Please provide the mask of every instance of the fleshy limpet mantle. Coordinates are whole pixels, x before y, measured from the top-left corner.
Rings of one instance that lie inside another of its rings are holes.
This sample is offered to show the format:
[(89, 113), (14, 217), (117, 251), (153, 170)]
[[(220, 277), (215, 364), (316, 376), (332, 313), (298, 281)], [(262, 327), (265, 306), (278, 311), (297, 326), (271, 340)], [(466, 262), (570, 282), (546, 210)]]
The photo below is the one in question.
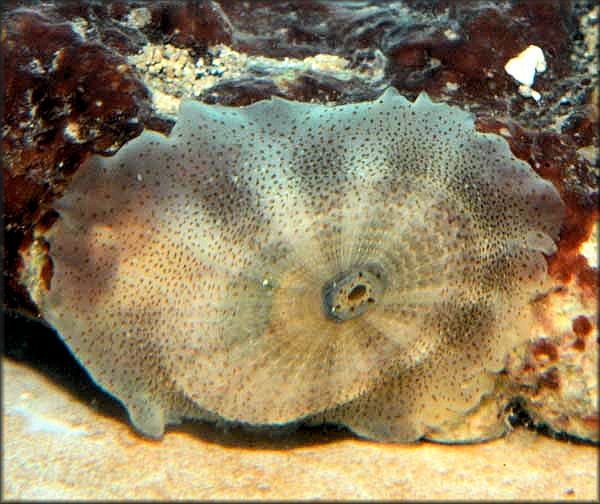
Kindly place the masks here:
[(134, 426), (146, 436), (161, 437), (165, 426), (189, 418), (228, 420), (261, 426), (320, 420), (341, 423), (365, 438), (399, 442), (416, 440), (428, 430), (461, 417), (491, 391), (494, 373), (502, 369), (504, 353), (529, 336), (530, 301), (546, 287), (546, 264), (543, 254), (553, 254), (564, 210), (557, 190), (512, 155), (504, 138), (476, 132), (471, 115), (455, 107), (431, 102), (424, 92), (412, 104), (391, 88), (375, 101), (338, 106), (300, 103), (274, 98), (237, 109), (184, 100), (170, 136), (146, 131), (111, 157), (93, 156), (80, 168), (64, 196), (55, 204), (61, 218), (45, 234), (54, 271), (48, 288), (29, 286), (40, 311), (99, 385), (122, 401)]

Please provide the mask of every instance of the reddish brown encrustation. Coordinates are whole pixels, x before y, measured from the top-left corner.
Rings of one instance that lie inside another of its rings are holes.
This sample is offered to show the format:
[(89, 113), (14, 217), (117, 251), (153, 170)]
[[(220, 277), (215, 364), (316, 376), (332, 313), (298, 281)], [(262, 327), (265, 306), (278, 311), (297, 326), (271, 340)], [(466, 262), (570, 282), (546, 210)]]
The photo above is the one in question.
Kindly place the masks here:
[(6, 301), (8, 307), (23, 306), (33, 311), (26, 294), (20, 286), (16, 275), (20, 267), (20, 260), (17, 252), (25, 237), (61, 191), (71, 175), (91, 152), (111, 152), (143, 130), (143, 118), (149, 114), (149, 91), (133, 72), (123, 57), (97, 42), (88, 42), (74, 30), (71, 23), (47, 17), (33, 10), (17, 9), (6, 16), (2, 31), (3, 70), (4, 86), (3, 132), (5, 248), (4, 270), (8, 285)]

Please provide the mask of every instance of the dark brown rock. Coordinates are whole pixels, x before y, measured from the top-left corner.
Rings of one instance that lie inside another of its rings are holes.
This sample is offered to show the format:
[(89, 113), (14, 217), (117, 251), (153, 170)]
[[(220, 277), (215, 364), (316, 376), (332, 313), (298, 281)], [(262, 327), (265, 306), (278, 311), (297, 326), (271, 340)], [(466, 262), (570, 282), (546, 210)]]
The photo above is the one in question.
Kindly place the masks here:
[(16, 277), (20, 262), (17, 253), (22, 241), (72, 174), (90, 152), (112, 152), (141, 131), (144, 125), (139, 120), (149, 114), (148, 90), (136, 77), (122, 57), (96, 42), (88, 42), (75, 32), (70, 23), (48, 17), (28, 9), (18, 9), (8, 14), (3, 25), (2, 40), (4, 89), (3, 134), (5, 245), (5, 275), (8, 285), (6, 302), (9, 308), (28, 303)]
[(211, 1), (200, 1), (196, 0), (182, 3), (165, 1), (153, 3), (150, 7), (152, 20), (146, 31), (150, 40), (165, 43), (170, 43), (176, 46), (191, 49), (192, 53), (199, 56), (205, 53), (208, 45), (219, 43), (230, 44), (233, 36), (233, 28), (227, 17), (218, 3)]
[(271, 78), (242, 78), (242, 79), (228, 80), (217, 84), (206, 91), (201, 97), (203, 102), (212, 104), (233, 105), (241, 106), (248, 105), (254, 102), (270, 98), (272, 96), (284, 96)]

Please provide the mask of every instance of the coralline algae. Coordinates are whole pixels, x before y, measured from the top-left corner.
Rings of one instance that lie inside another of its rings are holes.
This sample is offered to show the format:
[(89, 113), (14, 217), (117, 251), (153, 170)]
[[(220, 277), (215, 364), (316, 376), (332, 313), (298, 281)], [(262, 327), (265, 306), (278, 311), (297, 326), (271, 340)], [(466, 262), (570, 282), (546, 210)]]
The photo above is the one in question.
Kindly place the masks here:
[(553, 254), (564, 210), (557, 190), (511, 153), (501, 136), (476, 132), (471, 115), (457, 108), (431, 102), (423, 92), (413, 104), (390, 88), (377, 101), (338, 106), (299, 103), (276, 98), (237, 109), (183, 101), (176, 124), (169, 137), (147, 130), (111, 157), (92, 156), (78, 171), (63, 198), (55, 203), (60, 219), (40, 237), (48, 242), (52, 268), (50, 282), (28, 284), (40, 311), (99, 385), (123, 402), (135, 427), (146, 436), (161, 437), (165, 426), (186, 418), (219, 419), (263, 426), (315, 420), (342, 423), (361, 436), (384, 441), (412, 441), (445, 422), (460, 418), (492, 390), (494, 373), (502, 369), (505, 353), (529, 336), (531, 300), (546, 288), (546, 264), (543, 254)]

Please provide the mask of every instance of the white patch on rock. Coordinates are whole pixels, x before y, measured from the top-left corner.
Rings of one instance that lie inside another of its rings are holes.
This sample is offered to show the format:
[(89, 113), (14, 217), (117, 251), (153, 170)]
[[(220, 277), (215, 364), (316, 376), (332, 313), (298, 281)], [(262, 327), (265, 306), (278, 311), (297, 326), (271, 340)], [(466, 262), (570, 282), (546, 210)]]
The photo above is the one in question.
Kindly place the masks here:
[(585, 257), (590, 267), (598, 268), (598, 225), (596, 222), (588, 240), (582, 243), (579, 249), (579, 253)]
[(76, 121), (69, 121), (66, 126), (64, 131), (65, 137), (69, 138), (77, 142), (81, 142), (81, 138), (80, 134), (79, 125)]
[(520, 83), (519, 92), (523, 97), (530, 97), (539, 102), (541, 98), (540, 93), (532, 89), (536, 73), (541, 73), (545, 71), (547, 67), (545, 58), (542, 49), (535, 45), (530, 45), (516, 57), (510, 59), (504, 66), (506, 72), (513, 77), (516, 81)]
[(127, 17), (127, 22), (128, 24), (137, 28), (142, 28), (147, 25), (151, 22), (151, 14), (149, 10), (145, 7), (138, 8), (132, 9)]

